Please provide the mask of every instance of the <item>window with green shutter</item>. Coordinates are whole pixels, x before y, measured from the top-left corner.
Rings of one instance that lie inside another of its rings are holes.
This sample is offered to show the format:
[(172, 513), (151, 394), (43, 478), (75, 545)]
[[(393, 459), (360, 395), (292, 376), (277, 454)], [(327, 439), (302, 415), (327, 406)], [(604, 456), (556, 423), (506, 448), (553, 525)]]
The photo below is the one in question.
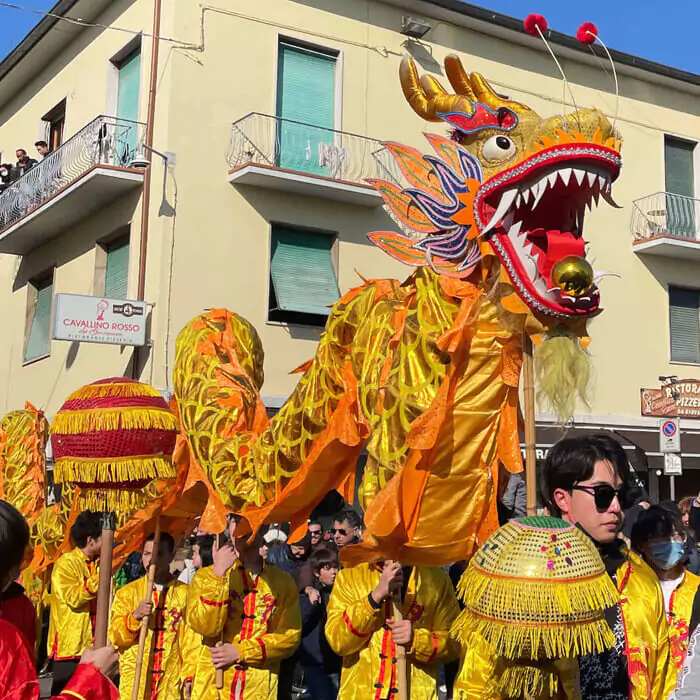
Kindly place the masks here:
[(700, 363), (700, 291), (673, 287), (669, 287), (669, 305), (671, 352), (671, 360), (677, 362)]
[(123, 238), (106, 246), (105, 282), (104, 289), (104, 296), (113, 299), (126, 299), (128, 291), (129, 240)]
[(280, 41), (278, 56), (277, 99), (277, 116), (281, 118), (277, 132), (277, 146), (276, 159), (278, 167), (314, 174), (327, 174), (328, 169), (321, 155), (324, 146), (332, 145), (334, 138), (336, 61), (337, 57), (332, 54)]
[(295, 229), (287, 226), (273, 225), (271, 243), (269, 320), (274, 321), (323, 327), (331, 307), (340, 297), (336, 272), (333, 262), (333, 246), (336, 238), (331, 234)]
[(50, 354), (51, 344), (51, 318), (53, 291), (53, 275), (29, 283), (30, 304), (29, 325), (24, 354), (24, 361), (28, 362)]
[(695, 214), (694, 157), (695, 143), (665, 135), (664, 145), (665, 157), (666, 224), (668, 233), (675, 236), (695, 238), (696, 234), (696, 219)]

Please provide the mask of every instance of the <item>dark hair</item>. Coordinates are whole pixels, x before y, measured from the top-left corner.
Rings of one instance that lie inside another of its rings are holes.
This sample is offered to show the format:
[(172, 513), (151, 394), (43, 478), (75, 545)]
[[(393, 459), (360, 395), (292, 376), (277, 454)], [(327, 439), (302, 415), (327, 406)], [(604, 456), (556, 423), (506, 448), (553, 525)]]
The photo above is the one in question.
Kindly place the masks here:
[(22, 148), (18, 148), (17, 147), (16, 152), (21, 152), (27, 155), (27, 153), (26, 149)]
[(214, 535), (200, 535), (193, 542), (199, 546), (199, 553), (203, 567), (208, 567), (213, 565), (213, 555)]
[[(631, 468), (623, 447), (612, 437), (605, 435), (595, 435), (582, 437), (567, 438), (560, 441), (549, 450), (542, 470), (540, 487), (542, 499), (552, 515), (558, 517), (562, 514), (554, 500), (554, 492), (559, 488), (570, 493), (575, 485), (592, 477), (596, 462), (605, 461), (611, 463), (623, 483), (623, 490), (621, 496), (631, 494), (633, 485)], [(629, 505), (624, 496), (620, 502), (623, 508)]]
[(25, 551), (29, 543), (29, 527), (25, 519), (17, 509), (8, 502), (0, 500), (0, 582), (4, 580), (10, 571), (22, 563)]
[(78, 515), (70, 531), (71, 538), (76, 546), (81, 549), (86, 546), (88, 538), (98, 539), (102, 532), (102, 517), (101, 513), (93, 511), (84, 511)]
[(639, 551), (641, 546), (653, 539), (663, 539), (670, 538), (675, 534), (686, 535), (686, 530), (678, 512), (659, 505), (653, 505), (640, 513), (632, 529), (630, 538), (633, 548)]
[(48, 144), (47, 142), (43, 140), (40, 140), (34, 143), (35, 147), (43, 147), (48, 148)]
[(309, 558), (309, 567), (314, 574), (318, 574), (325, 566), (334, 566), (339, 567), (339, 558), (337, 550), (335, 547), (322, 546), (314, 551)]
[[(159, 548), (163, 543), (167, 543), (171, 556), (175, 550), (175, 542), (173, 537), (169, 533), (165, 532), (161, 532), (160, 537)], [(144, 542), (150, 542), (154, 541), (155, 537), (155, 533), (149, 534)]]
[(346, 520), (348, 521), (350, 527), (357, 527), (362, 528), (363, 525), (361, 516), (353, 509), (348, 507), (334, 515), (333, 521), (341, 523)]
[(321, 528), (320, 532), (323, 534), (325, 530), (325, 529), (320, 521), (314, 520), (309, 520), (308, 525), (308, 526), (315, 525), (319, 526)]

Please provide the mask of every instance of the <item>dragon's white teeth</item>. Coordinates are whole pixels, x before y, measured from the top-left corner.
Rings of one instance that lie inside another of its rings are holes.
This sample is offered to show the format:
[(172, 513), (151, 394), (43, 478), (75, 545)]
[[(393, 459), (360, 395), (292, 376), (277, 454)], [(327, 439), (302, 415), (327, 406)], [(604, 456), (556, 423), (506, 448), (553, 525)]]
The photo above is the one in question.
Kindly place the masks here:
[(518, 193), (515, 201), (515, 207), (516, 209), (520, 207), (521, 206), (522, 198), (522, 197), (519, 191)]
[(592, 195), (592, 199), (595, 203), (596, 207), (598, 206), (599, 201), (600, 191), (598, 188), (594, 188)]
[(490, 221), (485, 228), (481, 231), (481, 235), (486, 234), (498, 224), (510, 208), (516, 197), (518, 190), (514, 188), (505, 191), (501, 197), (499, 204)]
[(547, 181), (548, 179), (549, 185), (553, 188), (556, 184), (556, 183), (558, 176), (557, 171), (554, 171), (547, 176)]
[(509, 227), (509, 231), (508, 235), (513, 239), (516, 239), (520, 234), (521, 227), (522, 225), (522, 221), (518, 221)]
[(568, 186), (572, 172), (572, 168), (563, 168), (558, 171), (559, 175), (565, 185)]
[(622, 209), (623, 207), (617, 204), (614, 200), (611, 193), (610, 189), (601, 191), (601, 195), (608, 204), (614, 208), (618, 209)]
[(621, 275), (610, 271), (600, 270), (602, 271), (594, 271), (594, 284), (597, 284), (598, 281), (606, 277), (615, 277), (621, 280)]
[(579, 185), (582, 185), (585, 175), (586, 175), (586, 171), (578, 169), (574, 169), (573, 171), (577, 181)]
[(547, 183), (546, 180), (541, 180), (533, 187), (534, 199), (530, 210), (534, 210), (541, 199), (547, 187)]
[(525, 189), (521, 191), (522, 200), (523, 204), (527, 204), (529, 200), (530, 194), (530, 190), (529, 188), (525, 188)]
[(594, 183), (596, 182), (597, 176), (595, 172), (589, 171), (587, 172), (589, 187), (593, 187)]
[(601, 192), (602, 191), (607, 187), (608, 182), (607, 178), (601, 175), (599, 176), (598, 177), (598, 181)]

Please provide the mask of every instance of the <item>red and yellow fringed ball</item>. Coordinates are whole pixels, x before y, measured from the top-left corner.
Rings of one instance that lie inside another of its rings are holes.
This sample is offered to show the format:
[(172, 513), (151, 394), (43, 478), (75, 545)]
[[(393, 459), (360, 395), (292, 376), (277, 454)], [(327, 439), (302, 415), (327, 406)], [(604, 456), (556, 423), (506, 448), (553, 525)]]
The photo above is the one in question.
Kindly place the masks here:
[(71, 394), (53, 420), (50, 430), (54, 459), (54, 477), (56, 482), (78, 486), (80, 490), (80, 504), (84, 509), (108, 511), (123, 515), (146, 505), (145, 487), (155, 478), (176, 478), (172, 457), (178, 430), (177, 420), (160, 394), (151, 386), (126, 378), (111, 378), (89, 384)]

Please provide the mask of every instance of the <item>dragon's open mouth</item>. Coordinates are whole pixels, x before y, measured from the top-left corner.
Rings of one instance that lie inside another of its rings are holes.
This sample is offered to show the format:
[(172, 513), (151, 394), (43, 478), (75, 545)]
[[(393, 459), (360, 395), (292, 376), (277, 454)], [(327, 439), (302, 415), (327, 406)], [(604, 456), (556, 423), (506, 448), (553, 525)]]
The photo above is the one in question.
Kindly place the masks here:
[[(600, 299), (595, 277), (585, 260), (586, 244), (582, 237), (585, 209), (597, 205), (599, 197), (616, 206), (610, 195), (611, 184), (619, 175), (621, 158), (618, 152), (605, 146), (591, 143), (568, 143), (544, 149), (488, 180), (479, 190), (474, 201), (474, 214), (481, 235), (489, 235), (491, 244), (507, 271), (510, 279), (528, 305), (545, 314), (566, 317), (592, 314), (599, 309)], [(560, 263), (566, 260), (589, 272), (569, 281), (562, 277)], [(581, 286), (581, 278), (590, 279)]]

